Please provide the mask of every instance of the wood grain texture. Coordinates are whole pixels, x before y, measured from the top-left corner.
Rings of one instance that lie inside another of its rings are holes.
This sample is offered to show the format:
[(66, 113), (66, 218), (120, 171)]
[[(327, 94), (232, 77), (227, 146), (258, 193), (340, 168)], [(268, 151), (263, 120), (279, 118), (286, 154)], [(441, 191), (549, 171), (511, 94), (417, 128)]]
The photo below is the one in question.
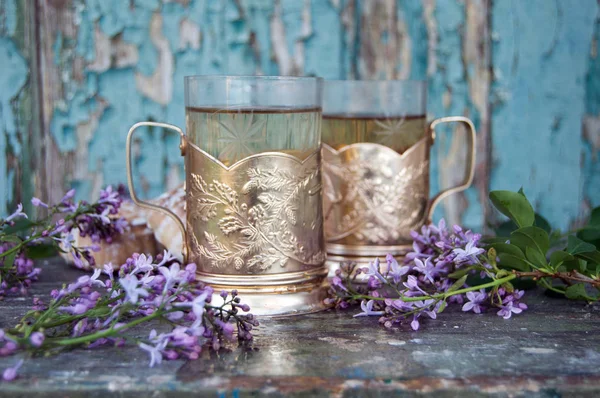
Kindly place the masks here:
[[(489, 1), (470, 2), (426, 0), (424, 4), (429, 38), (429, 63), (427, 72), (429, 84), (429, 112), (431, 117), (437, 117), (453, 115), (465, 115), (473, 120), (478, 131), (477, 176), (475, 186), (462, 193), (451, 196), (443, 201), (443, 212), (438, 210), (436, 214), (438, 218), (445, 214), (447, 221), (481, 229), (486, 211), (489, 171), (487, 165), (489, 161), (489, 114), (487, 104), (487, 94), (490, 86), (489, 65)], [(454, 125), (446, 125), (438, 129), (436, 143), (432, 158), (432, 183), (434, 192), (459, 184), (464, 177), (464, 164), (468, 149), (465, 144), (465, 131)]]
[(582, 164), (584, 145), (581, 135), (582, 122), (585, 110), (585, 80), (598, 5), (597, 0), (577, 1), (536, 1), (525, 2), (515, 1), (495, 2), (492, 10), (494, 75), (492, 123), (494, 168), (492, 172), (491, 187), (518, 189), (521, 185), (537, 210), (548, 218), (553, 225), (565, 229), (578, 218), (583, 200), (584, 174)]
[[(229, 344), (218, 352), (204, 350), (196, 361), (173, 360), (148, 368), (149, 354), (133, 344), (122, 347), (104, 347), (66, 351), (57, 356), (26, 358), (16, 381), (0, 383), (0, 396), (5, 397), (64, 397), (79, 398), (102, 397), (116, 394), (120, 397), (331, 397), (538, 397), (598, 397), (600, 392), (600, 329), (599, 306), (548, 297), (538, 290), (531, 290), (523, 297), (530, 309), (507, 320), (489, 310), (479, 315), (461, 312), (458, 305), (452, 305), (434, 320), (421, 318), (421, 329), (416, 333), (407, 325), (395, 330), (388, 330), (379, 325), (376, 318), (352, 318), (357, 308), (291, 317), (261, 318), (259, 327), (253, 330), (254, 342), (251, 347)], [(46, 260), (39, 281), (33, 284), (30, 293), (48, 302), (50, 291), (79, 278), (84, 272), (67, 266), (57, 259)], [(3, 302), (0, 325), (13, 326), (30, 307), (32, 301), (9, 296)], [(159, 333), (168, 331), (168, 324), (155, 323), (130, 331), (134, 337), (145, 337), (155, 327)], [(0, 357), (0, 370), (14, 365), (17, 357)]]
[(600, 86), (600, 6), (596, 13), (593, 31), (593, 35), (591, 40), (585, 78), (585, 112), (582, 129), (584, 146), (582, 160), (583, 186), (583, 192), (582, 209), (585, 214), (589, 209), (600, 205)]
[[(518, 189), (521, 185), (553, 224), (564, 229), (576, 223), (599, 200), (600, 90), (598, 51), (598, 2), (594, 0), (545, 1), (426, 0), (37, 0), (40, 44), (39, 71), (41, 91), (42, 132), (29, 146), (39, 148), (33, 161), (44, 165), (30, 168), (40, 196), (57, 200), (67, 186), (77, 187), (80, 197), (93, 197), (104, 184), (124, 182), (124, 139), (129, 125), (142, 120), (156, 120), (183, 125), (183, 76), (194, 74), (254, 74), (311, 75), (334, 79), (427, 79), (429, 83), (429, 117), (465, 115), (473, 119), (478, 130), (478, 158), (475, 185), (466, 192), (446, 199), (436, 215), (480, 230), (491, 215), (487, 199), (488, 189)], [(177, 137), (158, 130), (143, 130), (135, 146), (135, 175), (145, 197), (155, 196), (182, 181), (182, 160), (177, 153)], [(434, 147), (431, 182), (434, 192), (456, 183), (463, 176), (464, 133), (454, 125), (441, 129)], [(33, 185), (15, 183), (13, 147), (0, 142), (1, 186), (17, 186), (16, 194), (2, 199), (0, 214), (20, 195), (25, 201), (33, 193)], [(14, 79), (0, 82), (2, 104), (9, 103), (26, 84)], [(4, 16), (28, 2), (22, 0), (0, 0), (0, 11)], [(1, 41), (19, 43), (13, 30), (3, 29)], [(11, 119), (1, 115), (4, 131), (11, 131)], [(24, 55), (25, 67), (15, 68), (29, 76), (30, 61)], [(15, 133), (4, 133), (7, 144)], [(535, 23), (527, 22), (531, 13)]]
[(35, 48), (33, 27), (34, 13), (32, 3), (15, 0), (0, 0), (0, 169), (0, 216), (9, 213), (17, 203), (26, 202), (25, 207), (30, 208), (28, 200), (33, 195), (36, 177), (35, 172), (38, 164), (35, 150), (38, 139), (37, 135), (39, 131), (36, 124), (36, 101), (34, 90), (35, 81), (32, 77), (32, 65)]

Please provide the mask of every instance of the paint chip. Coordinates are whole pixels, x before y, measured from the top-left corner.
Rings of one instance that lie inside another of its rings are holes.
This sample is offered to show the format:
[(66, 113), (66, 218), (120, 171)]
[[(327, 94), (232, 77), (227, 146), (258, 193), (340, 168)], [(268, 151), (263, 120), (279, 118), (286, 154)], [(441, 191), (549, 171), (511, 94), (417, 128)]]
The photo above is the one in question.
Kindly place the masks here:
[(406, 344), (406, 342), (402, 340), (391, 340), (387, 342), (387, 343), (392, 346), (402, 346)]
[(521, 350), (527, 353), (534, 354), (551, 354), (556, 352), (556, 350), (554, 349), (549, 348), (529, 347), (522, 347)]

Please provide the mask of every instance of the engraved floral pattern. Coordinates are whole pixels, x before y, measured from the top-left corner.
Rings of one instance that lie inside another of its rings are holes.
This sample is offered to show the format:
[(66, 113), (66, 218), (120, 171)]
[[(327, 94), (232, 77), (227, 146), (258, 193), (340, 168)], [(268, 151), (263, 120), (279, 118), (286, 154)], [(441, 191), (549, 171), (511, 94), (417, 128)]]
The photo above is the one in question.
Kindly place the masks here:
[(404, 162), (400, 155), (382, 147), (384, 151), (372, 148), (365, 153), (342, 156), (329, 149), (324, 150), (323, 171), (325, 227), (327, 242), (346, 243), (351, 240), (353, 244), (398, 244), (400, 240), (408, 239), (410, 231), (422, 223), (427, 205), (426, 191), (428, 163), (425, 159), (414, 159)]
[(294, 169), (284, 168), (250, 167), (245, 170), (246, 175), (245, 184), (236, 190), (231, 186), (214, 179), (210, 182), (205, 181), (200, 175), (192, 173), (189, 190), (192, 222), (202, 222), (206, 227), (202, 242), (191, 232), (190, 241), (192, 257), (207, 260), (216, 270), (232, 266), (238, 271), (244, 267), (251, 272), (261, 272), (274, 266), (285, 267), (290, 260), (306, 265), (321, 265), (324, 260), (323, 248), (310, 249), (305, 245), (303, 233), (294, 233), (308, 228), (310, 234), (321, 234), (322, 215), (319, 208), (308, 226), (304, 226), (308, 220), (301, 219), (300, 205), (320, 190), (320, 173), (317, 160), (313, 157), (311, 165), (296, 173)]

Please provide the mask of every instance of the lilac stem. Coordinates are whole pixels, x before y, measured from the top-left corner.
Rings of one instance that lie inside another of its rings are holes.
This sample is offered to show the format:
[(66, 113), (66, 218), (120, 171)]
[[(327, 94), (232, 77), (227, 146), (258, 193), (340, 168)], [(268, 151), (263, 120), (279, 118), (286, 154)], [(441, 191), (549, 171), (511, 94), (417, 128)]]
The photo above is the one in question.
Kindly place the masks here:
[[(516, 276), (518, 275), (513, 274), (484, 284), (461, 289), (450, 292), (442, 293), (426, 296), (417, 296), (409, 297), (401, 296), (399, 299), (405, 302), (413, 302), (434, 299), (447, 299), (447, 298), (455, 295), (487, 288), (497, 286), (505, 283), (518, 277)], [(377, 297), (365, 295), (358, 295), (353, 298), (356, 299), (368, 299), (370, 300), (383, 301), (387, 299), (384, 297)]]

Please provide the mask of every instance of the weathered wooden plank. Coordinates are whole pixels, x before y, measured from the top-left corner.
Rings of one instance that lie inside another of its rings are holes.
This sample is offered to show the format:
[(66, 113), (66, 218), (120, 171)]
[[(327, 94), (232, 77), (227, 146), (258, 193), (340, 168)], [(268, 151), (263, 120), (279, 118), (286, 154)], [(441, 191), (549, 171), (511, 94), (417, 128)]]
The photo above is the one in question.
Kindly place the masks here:
[[(18, 379), (11, 383), (0, 383), (0, 395), (4, 397), (103, 397), (117, 392), (122, 397), (148, 396), (161, 397), (332, 396), (428, 396), (432, 397), (523, 396), (545, 397), (566, 396), (598, 396), (600, 389), (600, 335), (596, 332), (600, 327), (599, 306), (547, 297), (540, 291), (533, 290), (526, 293), (524, 300), (530, 306), (526, 312), (506, 320), (489, 311), (479, 315), (461, 312), (458, 308), (449, 308), (433, 320), (424, 320), (418, 333), (408, 327), (390, 331), (378, 325), (377, 319), (353, 318), (356, 308), (345, 311), (328, 311), (309, 315), (260, 320), (261, 324), (254, 332), (255, 340), (252, 347), (230, 345), (216, 353), (206, 349), (196, 361), (163, 361), (161, 365), (148, 369), (148, 354), (135, 346), (75, 350), (51, 357), (26, 358)], [(69, 268), (54, 258), (44, 264), (41, 280), (33, 285), (31, 293), (47, 301), (51, 290), (82, 275), (81, 271)], [(12, 297), (0, 302), (0, 325), (14, 325), (31, 304), (31, 300)], [(16, 357), (2, 357), (0, 361), (0, 370), (13, 365)], [(130, 332), (145, 337), (152, 326)]]
[[(489, 180), (489, 115), (487, 100), (490, 82), (489, 69), (490, 65), (489, 42), (489, 1), (464, 2), (455, 0), (449, 1), (440, 1), (426, 0), (424, 4), (425, 19), (429, 37), (429, 61), (428, 69), (429, 91), (429, 111), (431, 117), (437, 117), (455, 115), (465, 115), (473, 120), (478, 131), (477, 174), (475, 186), (462, 193), (451, 196), (443, 201), (442, 208), (436, 212), (436, 218), (444, 215), (448, 222), (461, 224), (472, 228), (481, 229), (487, 201), (486, 196)], [(456, 126), (444, 126), (439, 129), (432, 159), (432, 188), (433, 192), (459, 184), (464, 175), (464, 162), (467, 154), (464, 131)]]
[[(591, 40), (598, 4), (592, 0), (573, 3), (500, 1), (491, 6), (490, 1), (380, 0), (177, 0), (122, 1), (118, 0), (39, 0), (39, 21), (42, 124), (41, 135), (23, 137), (12, 121), (23, 124), (32, 119), (29, 85), (16, 77), (0, 82), (3, 110), (0, 185), (6, 193), (0, 212), (21, 197), (25, 202), (33, 191), (33, 175), (39, 195), (57, 199), (69, 184), (78, 187), (82, 198), (95, 194), (102, 185), (125, 181), (123, 141), (128, 125), (148, 118), (183, 125), (183, 76), (191, 74), (305, 74), (336, 78), (428, 78), (430, 117), (460, 114), (473, 118), (479, 131), (476, 187), (443, 203), (448, 220), (479, 228), (488, 211), (485, 198), (493, 174), (493, 188), (517, 188), (523, 184), (548, 216), (564, 229), (587, 207), (598, 204), (598, 74), (597, 39)], [(153, 196), (180, 182), (182, 160), (177, 154), (177, 137), (162, 131), (141, 131), (136, 145), (136, 177), (145, 196)], [(434, 151), (432, 187), (434, 191), (459, 179), (464, 152), (460, 130), (452, 136), (441, 134)], [(20, 24), (23, 5), (36, 3), (19, 0), (2, 0), (2, 49), (7, 54), (21, 54), (25, 68), (9, 68), (19, 75), (32, 60), (18, 33), (28, 31)], [(583, 139), (573, 140), (570, 134), (581, 126), (584, 111)], [(494, 52), (491, 56), (491, 24), (494, 29)], [(490, 90), (491, 69), (495, 70), (494, 90)], [(530, 13), (537, 18), (534, 24), (524, 22)], [(18, 103), (22, 113), (14, 113)]]
[(589, 52), (585, 84), (585, 114), (583, 122), (583, 140), (584, 146), (582, 163), (583, 171), (583, 211), (585, 214), (590, 207), (600, 206), (600, 53), (600, 7), (597, 14)]
[[(57, 199), (66, 185), (75, 185), (83, 198), (96, 193), (103, 184), (124, 182), (124, 139), (127, 127), (140, 120), (163, 120), (182, 126), (184, 122), (183, 76), (195, 74), (278, 74), (305, 74), (305, 63), (309, 69), (306, 73), (339, 75), (337, 58), (333, 57), (329, 63), (319, 61), (325, 51), (334, 50), (341, 55), (342, 35), (339, 12), (334, 3), (256, 0), (245, 2), (226, 1), (152, 2), (135, 2), (129, 5), (121, 1), (70, 0), (61, 2), (41, 1), (43, 43), (42, 71), (44, 94), (44, 127), (48, 132), (46, 154), (45, 196)], [(176, 137), (161, 131), (140, 131), (135, 151), (136, 175), (144, 196), (154, 196), (181, 180), (181, 161), (176, 150)], [(327, 35), (330, 45), (315, 47), (305, 50), (305, 42), (314, 37), (311, 18), (318, 14), (321, 38)], [(332, 23), (338, 23), (337, 34), (329, 34), (325, 21)]]
[(593, 0), (573, 1), (536, 1), (497, 1), (493, 3), (492, 17), (493, 37), (494, 82), (492, 90), (492, 120), (494, 168), (492, 172), (491, 187), (495, 189), (517, 189), (522, 185), (534, 205), (555, 227), (566, 229), (577, 217), (583, 198), (582, 170), (581, 165), (583, 145), (580, 135), (582, 119), (585, 111), (585, 76), (588, 64), (594, 24), (598, 11), (598, 2)]
[(37, 162), (33, 144), (39, 131), (35, 118), (36, 101), (31, 67), (35, 56), (34, 13), (33, 3), (16, 0), (0, 0), (0, 71), (0, 216), (6, 215), (17, 203), (24, 202), (27, 209), (31, 207), (27, 200), (33, 195)]
[(373, 1), (363, 1), (358, 2), (360, 9), (360, 21), (359, 50), (357, 64), (358, 73), (357, 77), (361, 79), (424, 79), (427, 66), (427, 33), (424, 22), (422, 1), (407, 1), (383, 0)]

